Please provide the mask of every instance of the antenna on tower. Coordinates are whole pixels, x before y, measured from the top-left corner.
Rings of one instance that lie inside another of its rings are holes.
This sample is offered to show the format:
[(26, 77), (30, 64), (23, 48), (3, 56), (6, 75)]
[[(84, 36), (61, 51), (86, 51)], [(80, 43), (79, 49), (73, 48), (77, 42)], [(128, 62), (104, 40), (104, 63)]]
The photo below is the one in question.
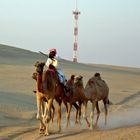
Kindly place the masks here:
[(73, 62), (77, 62), (77, 57), (78, 43), (78, 17), (80, 13), (78, 10), (77, 5), (77, 0), (75, 0), (75, 10), (73, 11), (74, 19), (74, 38), (73, 51)]

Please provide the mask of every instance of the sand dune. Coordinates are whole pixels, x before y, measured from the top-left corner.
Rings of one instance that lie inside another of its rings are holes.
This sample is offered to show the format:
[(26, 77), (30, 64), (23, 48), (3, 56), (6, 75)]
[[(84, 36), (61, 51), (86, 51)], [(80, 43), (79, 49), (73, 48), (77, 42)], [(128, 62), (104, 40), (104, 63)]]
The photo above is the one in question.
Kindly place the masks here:
[[(31, 76), (34, 71), (33, 64), (38, 60), (45, 61), (46, 57), (36, 53), (16, 48), (12, 48), (8, 46), (0, 45), (0, 139), (34, 139), (43, 140), (47, 139), (52, 140), (71, 140), (86, 140), (84, 139), (93, 140), (124, 140), (122, 139), (131, 140), (139, 140), (140, 138), (140, 85), (140, 69), (138, 68), (121, 67), (104, 65), (84, 64), (75, 64), (69, 61), (63, 60), (61, 61), (62, 67), (67, 78), (69, 78), (71, 74), (83, 75), (84, 79), (84, 85), (87, 81), (96, 72), (100, 72), (103, 78), (108, 84), (110, 89), (109, 98), (112, 104), (109, 107), (108, 123), (107, 126), (104, 126), (104, 111), (102, 103), (100, 103), (101, 113), (98, 128), (94, 130), (89, 130), (84, 120), (82, 118), (82, 125), (74, 125), (75, 114), (75, 110), (72, 108), (71, 120), (71, 124), (70, 128), (66, 129), (65, 126), (66, 125), (65, 110), (64, 106), (62, 106), (62, 132), (60, 133), (56, 132), (58, 131), (55, 120), (54, 126), (51, 126), (50, 130), (52, 134), (46, 137), (42, 135), (39, 135), (38, 129), (39, 123), (35, 118), (36, 112), (36, 102), (35, 95), (32, 91), (35, 87), (35, 81), (32, 80)], [(89, 102), (88, 109), (88, 118), (90, 111), (91, 107)]]

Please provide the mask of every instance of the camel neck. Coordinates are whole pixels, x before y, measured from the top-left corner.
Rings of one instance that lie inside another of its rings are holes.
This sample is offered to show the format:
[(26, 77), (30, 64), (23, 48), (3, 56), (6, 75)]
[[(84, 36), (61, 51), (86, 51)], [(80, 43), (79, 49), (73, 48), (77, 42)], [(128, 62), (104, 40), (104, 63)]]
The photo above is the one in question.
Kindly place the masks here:
[(42, 74), (37, 74), (37, 89), (40, 93), (42, 90)]

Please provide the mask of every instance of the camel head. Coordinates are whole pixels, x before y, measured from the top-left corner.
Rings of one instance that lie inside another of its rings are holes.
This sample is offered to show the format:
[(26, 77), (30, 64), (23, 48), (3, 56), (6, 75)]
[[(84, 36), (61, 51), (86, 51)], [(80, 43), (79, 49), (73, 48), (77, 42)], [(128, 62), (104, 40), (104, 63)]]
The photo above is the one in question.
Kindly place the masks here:
[(101, 76), (100, 73), (95, 73), (94, 76), (95, 78), (101, 80)]
[(66, 87), (67, 92), (71, 90), (73, 86), (74, 82), (75, 75), (71, 75), (70, 79), (67, 81), (66, 82), (65, 89)]
[(74, 80), (75, 76), (76, 75), (71, 75), (71, 78), (69, 79)]
[(84, 77), (80, 75), (75, 77), (75, 82), (78, 81), (82, 80), (83, 78)]
[(100, 73), (95, 73), (94, 76), (96, 77), (100, 77)]
[(37, 61), (34, 66), (35, 66), (36, 70), (37, 73), (42, 74), (45, 63), (46, 62), (41, 62)]
[(80, 76), (76, 76), (74, 82), (75, 85), (83, 85), (83, 76), (79, 75)]

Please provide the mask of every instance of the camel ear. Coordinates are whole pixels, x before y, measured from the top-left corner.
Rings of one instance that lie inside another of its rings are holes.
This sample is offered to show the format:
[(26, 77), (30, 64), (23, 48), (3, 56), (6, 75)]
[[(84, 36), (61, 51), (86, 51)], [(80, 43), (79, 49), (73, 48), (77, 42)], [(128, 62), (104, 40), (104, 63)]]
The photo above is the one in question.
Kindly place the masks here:
[(37, 62), (34, 64), (34, 65), (36, 68), (39, 63), (39, 61), (35, 61)]

